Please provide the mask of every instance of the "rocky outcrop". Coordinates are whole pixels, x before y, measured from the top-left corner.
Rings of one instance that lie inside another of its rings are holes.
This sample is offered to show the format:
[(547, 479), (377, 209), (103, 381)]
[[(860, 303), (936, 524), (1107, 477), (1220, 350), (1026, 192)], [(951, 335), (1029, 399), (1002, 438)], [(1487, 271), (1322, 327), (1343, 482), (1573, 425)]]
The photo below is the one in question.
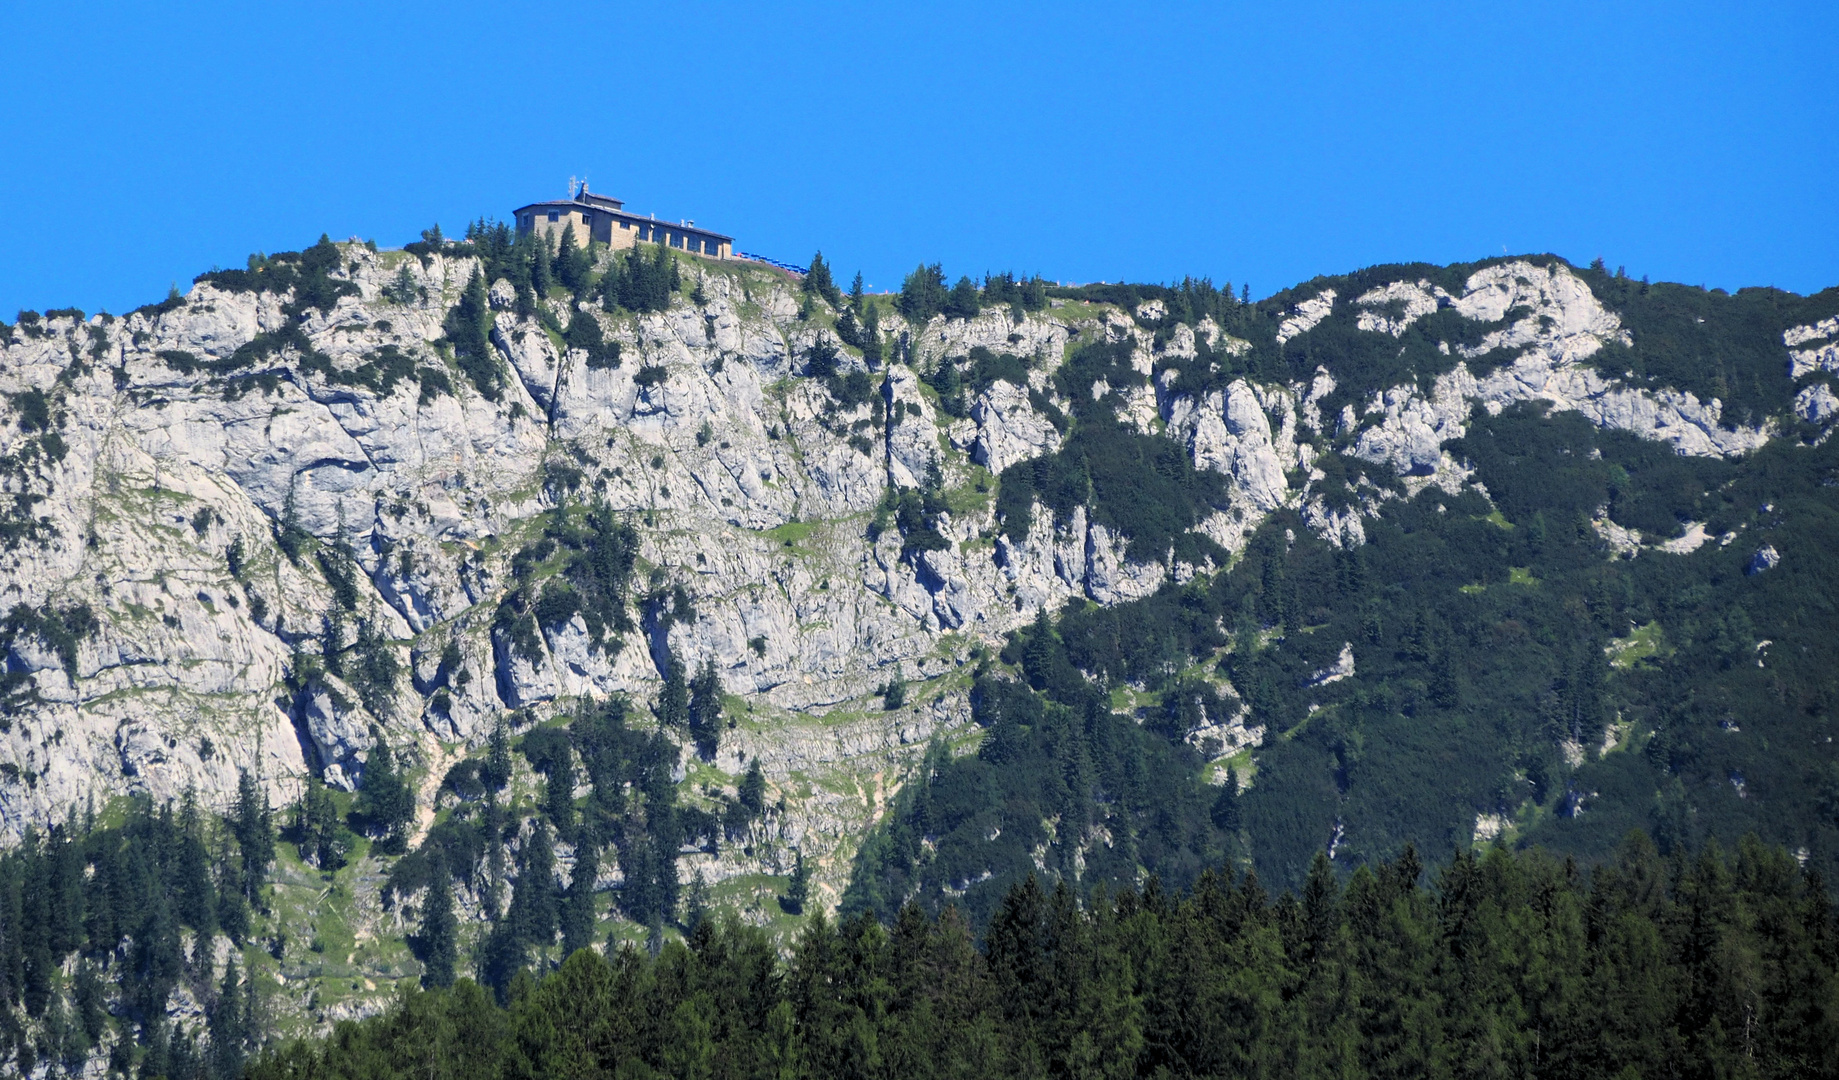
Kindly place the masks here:
[(1797, 380), (1816, 371), (1839, 372), (1839, 317), (1825, 319), (1813, 324), (1793, 327), (1783, 332), (1783, 342), (1789, 349), (1789, 377)]
[(1200, 400), (1180, 398), (1169, 407), (1168, 426), (1171, 434), (1184, 440), (1196, 466), (1225, 474), (1235, 481), (1234, 489), (1247, 512), (1259, 515), (1283, 504), (1288, 494), (1284, 458), (1279, 452), (1265, 409), (1246, 380), (1234, 380), (1224, 391), (1213, 391)]
[(1315, 327), (1332, 312), (1337, 295), (1334, 290), (1328, 289), (1309, 299), (1301, 301), (1294, 306), (1293, 313), (1280, 324), (1276, 337), (1277, 343), (1281, 345)]
[(1811, 384), (1797, 393), (1794, 402), (1794, 412), (1803, 419), (1811, 423), (1823, 423), (1839, 412), (1839, 396), (1835, 396), (1831, 388), (1826, 382)]
[(1453, 302), (1451, 296), (1440, 287), (1423, 280), (1415, 282), (1398, 281), (1370, 290), (1354, 301), (1360, 309), (1356, 322), (1358, 329), (1398, 337), (1417, 320), (1436, 311), (1441, 304)]
[(972, 459), (992, 472), (1000, 474), (1009, 465), (1057, 451), (1062, 443), (1059, 433), (1044, 415), (1032, 406), (1026, 388), (1018, 387), (1000, 379), (976, 400), (969, 413), (976, 426), (976, 437), (971, 452)]
[(1768, 441), (1767, 428), (1724, 428), (1718, 400), (1702, 401), (1690, 392), (1628, 388), (1583, 363), (1607, 342), (1628, 342), (1618, 316), (1604, 308), (1582, 281), (1563, 267), (1514, 262), (1489, 267), (1471, 276), (1452, 306), (1466, 317), (1485, 323), (1502, 322), (1512, 312), (1526, 312), (1506, 327), (1489, 332), (1479, 344), (1457, 350), (1471, 359), (1508, 349), (1519, 355), (1477, 379), (1464, 362), (1437, 378), (1427, 393), (1414, 386), (1399, 386), (1375, 394), (1357, 420), (1362, 426), (1353, 452), (1362, 459), (1389, 464), (1403, 474), (1427, 475), (1434, 470), (1443, 444), (1466, 433), (1469, 411), (1477, 403), (1493, 414), (1518, 402), (1543, 401), (1558, 409), (1579, 411), (1598, 426), (1629, 431), (1645, 438), (1670, 443), (1681, 454), (1726, 457), (1746, 453)]

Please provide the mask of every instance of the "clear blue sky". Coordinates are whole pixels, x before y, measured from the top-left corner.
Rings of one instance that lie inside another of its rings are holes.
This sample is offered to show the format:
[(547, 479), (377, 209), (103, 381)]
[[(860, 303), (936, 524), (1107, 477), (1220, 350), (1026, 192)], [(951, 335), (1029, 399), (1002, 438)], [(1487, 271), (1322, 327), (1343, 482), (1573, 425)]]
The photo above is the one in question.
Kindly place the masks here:
[(833, 4), (598, 4), (377, 3), (4, 4), (9, 52), (0, 70), (0, 311), (70, 305), (121, 312), (255, 250), (299, 249), (325, 232), (399, 245), (436, 220), (446, 229), (562, 193), (571, 174), (662, 218), (688, 217), (736, 237), (739, 248), (799, 262), (821, 247), (845, 279), (858, 268), (884, 289), (919, 261), (942, 261), (948, 276), (1009, 268), (1065, 280), (1172, 280), (1188, 274), (1249, 283), (1254, 295), (1371, 263), (1551, 251), (1581, 262), (1598, 255), (1636, 275), (1729, 287), (1771, 283), (1806, 293), (1839, 282), (1839, 5), (1557, 2), (1193, 5)]

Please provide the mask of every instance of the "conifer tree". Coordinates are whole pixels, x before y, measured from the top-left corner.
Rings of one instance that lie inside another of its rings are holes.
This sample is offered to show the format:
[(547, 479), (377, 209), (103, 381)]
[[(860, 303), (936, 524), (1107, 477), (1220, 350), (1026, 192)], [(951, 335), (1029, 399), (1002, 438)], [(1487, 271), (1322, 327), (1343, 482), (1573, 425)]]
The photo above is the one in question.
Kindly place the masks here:
[(751, 818), (756, 818), (762, 815), (764, 811), (765, 781), (758, 756), (754, 756), (738, 788), (738, 801), (747, 811)]
[(712, 661), (707, 660), (691, 683), (688, 707), (688, 726), (700, 756), (706, 761), (713, 760), (717, 751), (722, 727), (723, 687)]
[(297, 838), (301, 858), (313, 864), (324, 873), (334, 871), (343, 866), (348, 847), (335, 802), (318, 777), (309, 777), (300, 802), (295, 805), (293, 830)]
[(166, 1077), (171, 1075), (171, 1039), (164, 1016), (152, 1019), (142, 1027), (141, 1038), (144, 1048), (141, 1054), (139, 1076), (143, 1078)]
[(357, 691), (366, 708), (376, 715), (382, 716), (391, 706), (391, 699), (402, 667), (391, 644), (384, 640), (373, 619), (360, 617), (357, 621), (357, 634), (351, 650), (353, 663), (347, 666), (347, 677)]
[(595, 369), (617, 368), (620, 361), (620, 346), (617, 341), (609, 343), (605, 339), (601, 325), (591, 311), (577, 310), (571, 318), (563, 340), (568, 349), (583, 351), (587, 367)]
[(564, 226), (554, 263), (554, 278), (573, 294), (580, 295), (587, 284), (591, 266), (591, 256), (588, 250), (577, 242), (572, 222)]
[(951, 288), (943, 306), (943, 311), (949, 318), (968, 319), (975, 318), (981, 310), (981, 300), (977, 285), (967, 276), (961, 276), (958, 282)]
[(708, 916), (709, 899), (707, 885), (700, 868), (693, 875), (688, 894), (685, 901), (685, 932), (693, 936), (704, 924)]
[(517, 937), (531, 944), (545, 947), (555, 938), (557, 909), (554, 879), (554, 854), (548, 828), (540, 819), (533, 819), (519, 859), (519, 876), (514, 886), (509, 919), (516, 925)]
[(486, 851), (486, 877), (485, 890), (482, 900), (487, 916), (495, 921), (499, 918), (502, 901), (502, 888), (506, 873), (504, 833), (506, 826), (504, 809), (498, 802), (496, 792), (488, 791), (484, 810), (481, 816), (481, 835)]
[(543, 801), (544, 811), (560, 837), (566, 840), (573, 838), (576, 827), (576, 818), (574, 797), (577, 775), (572, 753), (566, 747), (550, 762), (545, 782)]
[(237, 804), (229, 826), (237, 843), (241, 863), (239, 881), (245, 899), (252, 904), (259, 903), (261, 887), (275, 858), (275, 841), (273, 815), (266, 792), (259, 789), (252, 775), (246, 770), (239, 770)]
[(786, 892), (780, 898), (780, 907), (788, 914), (796, 916), (801, 915), (808, 900), (809, 884), (808, 870), (801, 850), (795, 853), (794, 868), (789, 878)]
[(549, 291), (554, 280), (552, 262), (545, 234), (532, 233), (530, 243), (525, 253), (528, 263), (528, 276), (535, 300), (539, 302), (548, 298)]
[(499, 717), (489, 738), (487, 755), (480, 772), (480, 779), (492, 791), (502, 791), (509, 783), (512, 773), (508, 730), (504, 718)]
[(570, 883), (562, 903), (561, 929), (564, 957), (592, 945), (596, 924), (596, 882), (599, 872), (599, 851), (594, 843), (585, 840), (577, 844), (574, 866)]
[(667, 658), (664, 682), (659, 694), (655, 710), (659, 723), (668, 730), (686, 730), (689, 725), (689, 693), (684, 665), (673, 653)]
[(43, 860), (47, 868), (49, 903), (48, 943), (52, 953), (60, 959), (77, 950), (83, 944), (85, 896), (84, 859), (82, 847), (71, 838), (74, 821), (51, 829), (49, 846)]
[(884, 359), (884, 344), (880, 330), (878, 304), (866, 303), (859, 335), (865, 362), (871, 368), (878, 368)]
[(217, 998), (208, 1012), (208, 1026), (210, 1034), (210, 1066), (212, 1077), (233, 1080), (241, 1076), (252, 1032), (250, 1025), (253, 1018), (244, 1015), (244, 993), (234, 951), (227, 961)]
[(376, 849), (385, 854), (400, 854), (406, 847), (406, 830), (413, 819), (415, 808), (414, 792), (396, 767), (393, 753), (373, 728), (377, 741), (367, 760), (359, 805), (372, 833), (379, 836)]
[(501, 396), (503, 373), (490, 338), (494, 316), (489, 306), (488, 287), (480, 270), (476, 266), (458, 301), (445, 320), (446, 336), (453, 348), (456, 362), (486, 400), (496, 402)]
[(1238, 778), (1235, 767), (1229, 765), (1226, 778), (1219, 795), (1215, 801), (1211, 813), (1212, 819), (1218, 827), (1230, 833), (1237, 833), (1241, 827), (1242, 821), (1239, 803)]
[(216, 898), (209, 871), (210, 863), (203, 835), (203, 825), (194, 792), (188, 789), (183, 798), (179, 822), (176, 894), (178, 920), (202, 934), (207, 935), (216, 931)]
[(800, 286), (802, 292), (809, 296), (821, 297), (829, 303), (833, 308), (841, 306), (842, 299), (841, 294), (833, 279), (832, 271), (820, 250), (814, 254), (806, 275)]
[(457, 924), (453, 907), (450, 872), (444, 858), (437, 849), (433, 856), (429, 870), (430, 881), (422, 906), (419, 940), (424, 966), (421, 982), (424, 987), (431, 989), (449, 986), (454, 982), (457, 956)]

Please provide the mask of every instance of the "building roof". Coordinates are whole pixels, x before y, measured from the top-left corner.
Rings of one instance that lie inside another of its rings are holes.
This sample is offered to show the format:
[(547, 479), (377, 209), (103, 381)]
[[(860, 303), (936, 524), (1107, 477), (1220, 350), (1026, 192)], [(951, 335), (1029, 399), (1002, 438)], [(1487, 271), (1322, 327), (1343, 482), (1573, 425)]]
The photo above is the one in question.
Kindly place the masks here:
[[(575, 198), (571, 199), (542, 201), (519, 207), (513, 213), (518, 217), (527, 211), (540, 210), (546, 212), (551, 209), (577, 212), (585, 210), (605, 214), (618, 219), (664, 227), (732, 243), (733, 237), (697, 226), (649, 217)], [(604, 197), (590, 196), (596, 200)], [(617, 203), (618, 199), (605, 201)]]

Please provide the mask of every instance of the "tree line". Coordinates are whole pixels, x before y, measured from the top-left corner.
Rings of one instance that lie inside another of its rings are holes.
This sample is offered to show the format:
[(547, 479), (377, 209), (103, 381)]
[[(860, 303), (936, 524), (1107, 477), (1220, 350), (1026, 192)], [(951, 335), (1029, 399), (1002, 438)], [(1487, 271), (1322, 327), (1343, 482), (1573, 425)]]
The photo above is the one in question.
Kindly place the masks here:
[(931, 917), (910, 904), (886, 924), (868, 912), (836, 922), (814, 913), (784, 958), (760, 931), (731, 920), (708, 920), (652, 958), (628, 947), (606, 956), (583, 949), (546, 978), (517, 977), (503, 1006), (468, 980), (437, 992), (406, 991), (384, 1016), (340, 1024), (328, 1038), (273, 1046), (249, 1067), (250, 1080), (355, 1080), (374, 1077), (1114, 1077), (1829, 1076), (1839, 1065), (1839, 1032), (1832, 1008), (1838, 925), (1822, 882), (1785, 852), (1748, 839), (1731, 855), (1711, 845), (1693, 857), (1662, 858), (1644, 835), (1631, 833), (1611, 861), (1588, 869), (1537, 851), (1458, 853), (1428, 877), (1414, 850), (1342, 878), (1320, 857), (1300, 890), (1272, 898), (1252, 873), (1206, 872), (1189, 891), (1169, 892), (1156, 880), (1085, 898), (1030, 877), (1012, 886), (981, 933), (954, 907)]

